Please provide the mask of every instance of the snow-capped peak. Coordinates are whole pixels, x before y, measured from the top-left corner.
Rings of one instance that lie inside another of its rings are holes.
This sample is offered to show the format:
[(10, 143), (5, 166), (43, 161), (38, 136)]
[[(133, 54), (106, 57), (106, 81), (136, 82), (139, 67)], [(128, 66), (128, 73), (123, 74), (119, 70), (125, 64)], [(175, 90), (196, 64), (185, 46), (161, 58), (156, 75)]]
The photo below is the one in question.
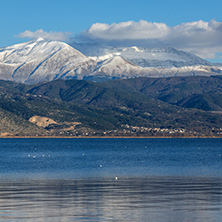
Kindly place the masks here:
[(41, 37), (39, 37), (34, 41), (38, 42), (41, 41), (45, 41), (45, 39)]
[[(47, 40), (42, 38), (38, 38), (25, 43), (17, 44), (12, 46), (6, 47), (0, 50), (0, 64), (10, 65), (14, 67), (12, 71), (10, 79), (15, 80), (21, 82), (30, 82), (49, 81), (58, 78), (71, 78), (71, 76), (75, 76), (80, 79), (81, 73), (90, 72), (96, 64), (96, 62), (92, 60), (64, 42)], [(0, 72), (1, 75), (1, 69)]]
[(73, 54), (77, 54), (78, 56), (82, 58), (87, 59), (87, 57), (67, 44), (62, 42), (56, 41), (51, 41), (41, 38), (37, 38), (39, 39), (32, 40), (28, 42), (14, 45), (9, 47), (6, 47), (0, 51), (0, 62), (10, 64), (21, 64), (40, 60), (44, 60), (50, 56), (52, 56), (60, 51), (65, 50), (73, 55)]

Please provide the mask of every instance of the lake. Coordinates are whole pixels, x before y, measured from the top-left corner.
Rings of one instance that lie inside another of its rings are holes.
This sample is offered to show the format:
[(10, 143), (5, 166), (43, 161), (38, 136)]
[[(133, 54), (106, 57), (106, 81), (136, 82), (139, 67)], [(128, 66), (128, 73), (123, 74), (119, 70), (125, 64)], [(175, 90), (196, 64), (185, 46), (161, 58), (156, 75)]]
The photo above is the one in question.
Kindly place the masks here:
[(199, 222), (208, 221), (222, 221), (222, 139), (80, 139), (0, 139), (0, 220), (5, 221), (105, 221), (133, 221), (176, 222), (195, 221)]

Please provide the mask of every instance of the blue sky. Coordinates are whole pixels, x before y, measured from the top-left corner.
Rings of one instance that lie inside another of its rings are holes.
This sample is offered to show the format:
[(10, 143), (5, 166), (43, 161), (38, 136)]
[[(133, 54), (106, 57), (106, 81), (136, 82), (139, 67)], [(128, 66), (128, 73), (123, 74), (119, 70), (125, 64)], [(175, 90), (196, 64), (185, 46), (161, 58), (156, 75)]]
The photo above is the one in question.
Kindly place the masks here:
[[(140, 27), (140, 29), (146, 29), (150, 23), (165, 24), (168, 28), (173, 27), (177, 27), (177, 35), (182, 23), (190, 23), (202, 20), (208, 22), (214, 20), (218, 22), (222, 22), (222, 0), (188, 0), (184, 1), (172, 0), (145, 0), (114, 0), (110, 1), (106, 0), (40, 0), (8, 0), (0, 2), (1, 11), (0, 16), (0, 28), (1, 32), (0, 39), (0, 47), (22, 42), (27, 40), (27, 38), (20, 38), (17, 36), (30, 37), (21, 34), (25, 31), (36, 32), (36, 30), (41, 30), (45, 32), (69, 32), (69, 36), (81, 35), (79, 36), (91, 40), (107, 40), (107, 35), (113, 36), (108, 31), (113, 23), (119, 23), (131, 21), (136, 22), (128, 25), (131, 29), (132, 33)], [(200, 52), (200, 48), (192, 52), (198, 54), (198, 53), (204, 57), (211, 57), (211, 59), (220, 62), (221, 51), (214, 51), (208, 56), (206, 52), (211, 45), (210, 43), (208, 47)], [(214, 34), (213, 39), (209, 37), (201, 40), (203, 46), (205, 41), (212, 41), (216, 42), (213, 47), (218, 48), (222, 47), (216, 36), (221, 34), (220, 23), (213, 24), (217, 31)], [(100, 35), (96, 33), (99, 26), (91, 26), (97, 23), (103, 23), (107, 24), (106, 33), (99, 31)], [(171, 46), (176, 46), (181, 49), (189, 51), (192, 47), (190, 43), (188, 47), (182, 47), (181, 33), (180, 38), (176, 38), (177, 44)], [(144, 25), (141, 25), (140, 20), (148, 22)], [(86, 30), (92, 27), (93, 34)], [(174, 44), (168, 40), (164, 44)], [(163, 38), (157, 40), (164, 42)], [(135, 37), (134, 42), (140, 37)], [(123, 35), (120, 31), (118, 35)], [(200, 23), (198, 23), (198, 28), (200, 27)], [(119, 27), (114, 27), (119, 30)]]

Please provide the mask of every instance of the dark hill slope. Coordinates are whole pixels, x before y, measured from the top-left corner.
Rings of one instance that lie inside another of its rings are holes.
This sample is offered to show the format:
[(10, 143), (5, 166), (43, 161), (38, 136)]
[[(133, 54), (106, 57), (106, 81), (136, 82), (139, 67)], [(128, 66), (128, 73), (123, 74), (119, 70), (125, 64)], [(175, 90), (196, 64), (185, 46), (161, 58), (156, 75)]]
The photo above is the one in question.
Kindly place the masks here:
[(110, 87), (123, 89), (127, 91), (132, 92), (140, 93), (147, 96), (147, 97), (157, 99), (168, 103), (186, 108), (194, 108), (201, 109), (207, 111), (222, 111), (222, 76), (212, 76), (210, 77), (183, 77), (161, 78), (137, 78), (133, 79), (125, 80), (112, 81), (103, 83)]
[[(31, 85), (18, 84), (4, 81), (0, 81), (0, 107), (4, 112), (8, 112), (26, 122), (33, 116), (37, 116), (46, 117), (52, 119), (58, 123), (45, 128), (46, 131), (55, 135), (65, 131), (70, 131), (69, 124), (75, 122), (80, 124), (76, 129), (72, 128), (72, 133), (77, 131), (92, 132), (92, 131), (101, 132), (108, 130), (118, 130), (122, 129), (126, 126), (136, 126), (141, 127), (177, 129), (182, 128), (188, 131), (195, 131), (200, 132), (200, 135), (210, 135), (212, 128), (217, 129), (221, 128), (222, 122), (222, 115), (214, 113), (187, 108), (179, 107), (178, 102), (173, 104), (172, 100), (163, 99), (163, 95), (177, 96), (182, 97), (183, 93), (174, 94), (179, 91), (178, 85), (185, 86), (181, 89), (187, 94), (180, 101), (195, 95), (190, 92), (190, 88), (195, 92), (210, 92), (218, 93), (220, 89), (219, 83), (220, 79), (216, 80), (212, 76), (208, 81), (215, 80), (215, 86), (219, 88), (215, 91), (215, 87), (207, 91), (204, 86), (208, 84), (210, 89), (211, 83), (206, 81), (208, 79), (198, 80), (196, 86), (190, 87), (193, 84), (192, 77), (188, 82), (185, 78), (156, 79), (141, 78), (129, 80), (114, 81), (103, 83), (97, 83), (80, 80), (58, 80), (41, 84)], [(186, 106), (194, 107), (198, 102), (193, 104), (186, 100)], [(219, 104), (215, 99), (214, 104)]]
[[(166, 88), (166, 84), (160, 88), (161, 80), (157, 79), (140, 78), (137, 79), (114, 81), (103, 83), (97, 83), (81, 80), (59, 80), (34, 86), (29, 86), (30, 88), (26, 93), (43, 96), (73, 105), (83, 105), (95, 109), (107, 109), (115, 113), (114, 115), (116, 115), (114, 119), (118, 119), (118, 122), (122, 124), (138, 125), (174, 128), (178, 127), (187, 128), (189, 123), (189, 128), (199, 128), (203, 127), (210, 128), (217, 125), (221, 121), (222, 116), (206, 112), (194, 110), (195, 109), (186, 109), (161, 101), (158, 95), (158, 88), (164, 92)], [(169, 89), (172, 84), (174, 79), (164, 79), (167, 83)], [(175, 82), (172, 88), (171, 93), (175, 92), (177, 84)], [(156, 90), (156, 95), (151, 93), (151, 92)], [(187, 94), (190, 95), (189, 89)], [(179, 78), (175, 81), (179, 82)], [(149, 87), (153, 87), (152, 91)], [(180, 81), (183, 82), (182, 78)]]

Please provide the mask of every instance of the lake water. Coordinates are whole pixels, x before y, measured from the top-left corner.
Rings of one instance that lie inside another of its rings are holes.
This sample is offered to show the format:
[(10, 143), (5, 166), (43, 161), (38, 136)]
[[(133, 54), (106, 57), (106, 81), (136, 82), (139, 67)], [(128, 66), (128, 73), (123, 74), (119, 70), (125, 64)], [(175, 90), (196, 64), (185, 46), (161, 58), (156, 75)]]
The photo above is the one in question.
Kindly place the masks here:
[(30, 221), (91, 221), (124, 221), (179, 222), (198, 221), (196, 222), (222, 221), (222, 139), (0, 139), (0, 221)]

